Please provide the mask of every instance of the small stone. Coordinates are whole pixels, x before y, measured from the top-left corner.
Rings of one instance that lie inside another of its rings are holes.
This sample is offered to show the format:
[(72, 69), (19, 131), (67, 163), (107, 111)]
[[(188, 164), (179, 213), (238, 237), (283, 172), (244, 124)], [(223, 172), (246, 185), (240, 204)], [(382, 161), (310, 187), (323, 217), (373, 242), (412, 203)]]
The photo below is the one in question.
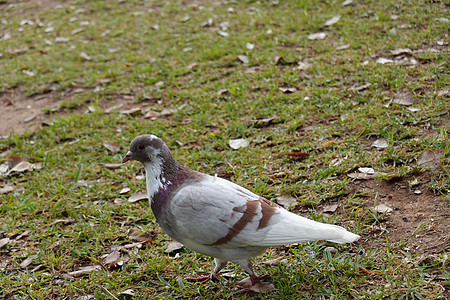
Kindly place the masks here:
[(420, 190), (416, 190), (415, 189), (414, 194), (419, 195), (422, 193)]
[(404, 222), (408, 222), (408, 218), (406, 217), (402, 217), (402, 219)]

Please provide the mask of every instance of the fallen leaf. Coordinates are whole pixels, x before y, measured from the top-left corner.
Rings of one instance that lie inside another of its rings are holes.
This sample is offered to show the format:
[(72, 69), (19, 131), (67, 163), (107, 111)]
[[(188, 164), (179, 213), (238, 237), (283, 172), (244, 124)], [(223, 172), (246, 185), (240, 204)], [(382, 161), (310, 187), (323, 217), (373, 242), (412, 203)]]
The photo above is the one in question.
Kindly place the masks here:
[(398, 92), (400, 93), (395, 93), (393, 98), (393, 102), (397, 104), (402, 105), (408, 106), (412, 105), (414, 101), (412, 93), (408, 92)]
[(3, 238), (1, 239), (0, 240), (0, 248), (1, 248), (10, 242), (10, 239), (8, 238)]
[(14, 187), (10, 185), (7, 185), (2, 188), (0, 188), (0, 195), (5, 194), (6, 194), (13, 191), (14, 189)]
[(137, 107), (133, 108), (131, 108), (126, 110), (122, 110), (118, 112), (120, 113), (123, 114), (135, 115), (139, 113), (141, 113), (141, 108)]
[(334, 205), (329, 205), (324, 207), (323, 210), (324, 213), (333, 213), (337, 210), (338, 206), (337, 204), (332, 204)]
[(287, 174), (286, 172), (282, 171), (283, 172), (279, 172), (272, 174), (268, 175), (269, 178), (282, 178), (286, 176)]
[(137, 202), (143, 200), (148, 200), (148, 196), (147, 193), (137, 193), (129, 197), (128, 202), (131, 203)]
[(337, 15), (335, 16), (330, 19), (326, 21), (324, 25), (327, 26), (331, 26), (335, 24), (339, 21), (341, 17), (340, 15)]
[(223, 95), (228, 93), (228, 89), (222, 89), (218, 91), (217, 94), (219, 96)]
[(349, 173), (347, 176), (354, 179), (359, 179), (364, 180), (376, 178), (380, 176), (382, 174), (376, 172), (372, 174), (365, 173), (359, 172), (352, 172), (354, 173)]
[(375, 172), (373, 168), (367, 167), (360, 167), (359, 169), (358, 167), (358, 171), (362, 173), (370, 174), (374, 174)]
[(250, 291), (263, 294), (275, 290), (275, 288), (273, 284), (268, 282), (259, 282), (253, 285), (252, 285), (250, 277), (248, 277), (236, 283), (236, 285), (242, 288), (246, 291)]
[(229, 146), (233, 149), (237, 149), (241, 148), (248, 147), (250, 143), (249, 142), (249, 141), (243, 138), (239, 139), (235, 139), (229, 140)]
[(343, 44), (345, 45), (338, 46), (337, 45), (336, 50), (344, 50), (350, 48), (350, 45), (348, 44)]
[(78, 180), (75, 184), (76, 187), (89, 187), (92, 183), (91, 181), (87, 180)]
[(24, 119), (24, 123), (28, 123), (36, 119), (36, 115), (33, 115)]
[(252, 122), (259, 124), (263, 126), (266, 126), (270, 124), (275, 118), (273, 117), (269, 118), (259, 119), (253, 119), (249, 121)]
[(293, 205), (298, 203), (296, 199), (296, 198), (293, 197), (289, 195), (280, 195), (276, 200), (276, 202), (285, 208), (288, 208)]
[(59, 219), (54, 221), (49, 225), (52, 226), (53, 226), (57, 224), (62, 223), (65, 225), (69, 225), (75, 223), (76, 221), (76, 220), (69, 218), (65, 219)]
[(132, 289), (129, 289), (125, 290), (119, 293), (118, 295), (121, 296), (119, 295), (124, 296), (128, 296), (133, 297), (135, 295), (135, 291)]
[(384, 58), (378, 58), (376, 61), (376, 63), (385, 64), (389, 63), (393, 63), (394, 61), (390, 59)]
[(217, 30), (217, 32), (220, 36), (224, 37), (228, 37), (229, 35), (229, 33), (225, 31), (221, 30)]
[(79, 277), (87, 275), (89, 275), (89, 273), (96, 271), (101, 270), (101, 266), (99, 265), (96, 265), (92, 266), (88, 266), (79, 268), (79, 270), (73, 271), (68, 273), (68, 275), (75, 277)]
[(412, 112), (416, 112), (421, 111), (421, 108), (409, 107), (406, 108), (406, 109)]
[(285, 153), (284, 155), (292, 157), (302, 157), (309, 156), (309, 153), (301, 152), (293, 152), (289, 153)]
[(151, 242), (155, 240), (154, 234), (150, 233), (147, 233), (136, 230), (137, 231), (133, 231), (129, 236), (130, 239), (135, 241), (142, 242)]
[(392, 50), (390, 51), (392, 55), (396, 56), (404, 54), (411, 54), (412, 51), (408, 48), (398, 48), (394, 50)]
[(353, 0), (346, 0), (341, 4), (344, 6), (346, 6), (353, 3)]
[(357, 86), (355, 85), (349, 88), (348, 90), (351, 91), (360, 91), (364, 90), (368, 88), (372, 85), (371, 83), (367, 83), (360, 86)]
[(146, 112), (144, 116), (143, 117), (143, 118), (148, 119), (154, 120), (158, 118), (161, 114), (158, 112), (151, 110), (147, 112)]
[(169, 242), (167, 246), (165, 251), (164, 252), (168, 254), (174, 254), (179, 252), (183, 249), (184, 245), (178, 242)]
[(115, 268), (122, 265), (128, 261), (129, 261), (130, 257), (126, 254), (125, 255), (120, 253), (120, 251), (113, 251), (105, 256), (103, 259), (103, 264), (107, 266), (109, 268)]
[(34, 166), (34, 165), (26, 161), (21, 161), (8, 171), (6, 175), (8, 175), (12, 173), (19, 173), (31, 170), (33, 170)]
[(33, 261), (35, 258), (36, 257), (32, 255), (28, 257), (20, 263), (20, 267), (24, 269), (26, 268), (33, 263)]
[(253, 50), (255, 46), (254, 44), (250, 43), (246, 43), (246, 48), (249, 50)]
[(131, 189), (127, 187), (123, 188), (119, 191), (120, 196), (121, 195), (128, 193)]
[(288, 94), (296, 92), (298, 90), (294, 87), (279, 87), (279, 91), (281, 91), (283, 93)]
[(429, 167), (433, 170), (438, 168), (441, 164), (441, 158), (444, 154), (446, 152), (442, 149), (432, 149), (428, 150), (425, 150), (419, 157), (417, 162), (419, 166), (425, 166)]
[(118, 163), (120, 164), (104, 164), (104, 166), (107, 170), (108, 169), (112, 170), (117, 169), (123, 166), (124, 164), (122, 163)]
[(121, 146), (115, 143), (105, 142), (103, 144), (104, 147), (114, 154), (120, 151), (121, 147)]
[(317, 32), (319, 33), (310, 34), (308, 37), (308, 39), (313, 40), (320, 40), (325, 39), (326, 35), (326, 33), (324, 32)]
[(19, 240), (30, 235), (31, 234), (31, 230), (25, 230), (24, 232), (16, 237), (15, 236), (15, 240)]
[(160, 113), (160, 116), (168, 116), (173, 114), (177, 112), (178, 112), (179, 109), (177, 108), (167, 108), (163, 109)]
[(83, 51), (81, 53), (80, 51), (80, 56), (86, 60), (91, 61), (92, 59), (90, 56)]
[(376, 205), (374, 208), (375, 211), (381, 213), (390, 213), (394, 210), (392, 208), (387, 206), (383, 204), (378, 204), (380, 205)]
[(272, 266), (277, 265), (281, 263), (288, 263), (288, 260), (283, 256), (282, 256), (278, 257), (278, 258), (263, 262), (262, 264), (266, 266)]
[(184, 22), (182, 23), (186, 22), (190, 20), (190, 16), (186, 16), (182, 18), (181, 21), (182, 22)]
[(380, 148), (378, 149), (388, 148), (388, 141), (386, 139), (382, 138), (378, 139), (371, 144), (371, 147)]
[(248, 64), (249, 62), (249, 60), (247, 56), (245, 55), (238, 55), (237, 57), (239, 61), (240, 61), (245, 64)]

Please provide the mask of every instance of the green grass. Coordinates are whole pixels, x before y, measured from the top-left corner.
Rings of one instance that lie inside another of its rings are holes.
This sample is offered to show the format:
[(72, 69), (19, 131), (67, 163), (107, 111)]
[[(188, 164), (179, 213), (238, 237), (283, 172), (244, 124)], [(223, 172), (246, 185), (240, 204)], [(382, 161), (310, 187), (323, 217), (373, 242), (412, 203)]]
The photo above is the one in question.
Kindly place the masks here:
[[(386, 179), (423, 172), (416, 165), (416, 160), (425, 149), (441, 149), (445, 151), (438, 173), (427, 184), (430, 191), (449, 200), (449, 97), (437, 93), (449, 87), (448, 24), (434, 19), (448, 17), (446, 3), (439, 1), (357, 1), (345, 7), (339, 1), (266, 1), (200, 1), (197, 6), (189, 1), (67, 1), (42, 9), (32, 2), (0, 2), (2, 24), (0, 34), (9, 33), (12, 38), (0, 40), (0, 93), (19, 92), (27, 96), (43, 93), (51, 88), (65, 110), (92, 105), (103, 108), (88, 114), (70, 114), (55, 119), (51, 125), (23, 135), (13, 134), (0, 141), (1, 161), (14, 154), (34, 163), (43, 163), (43, 169), (0, 178), (1, 186), (12, 182), (16, 191), (0, 196), (0, 236), (15, 240), (0, 248), (0, 273), (0, 298), (17, 299), (81, 298), (90, 295), (98, 299), (109, 299), (130, 288), (135, 291), (134, 299), (167, 298), (248, 298), (233, 287), (246, 274), (231, 264), (226, 271), (237, 275), (224, 281), (197, 285), (186, 282), (183, 278), (209, 272), (213, 263), (211, 259), (185, 249), (176, 258), (163, 253), (169, 239), (157, 225), (146, 202), (130, 203), (115, 200), (129, 197), (118, 192), (127, 185), (133, 192), (145, 190), (145, 183), (134, 176), (143, 169), (137, 164), (129, 164), (117, 170), (107, 170), (102, 164), (120, 162), (132, 138), (141, 133), (153, 133), (164, 139), (180, 163), (202, 172), (224, 176), (274, 201), (278, 195), (289, 194), (299, 199), (297, 210), (308, 211), (316, 220), (340, 224), (375, 241), (365, 247), (365, 255), (348, 253), (347, 245), (332, 245), (339, 250), (333, 257), (322, 251), (329, 244), (320, 242), (273, 249), (255, 260), (257, 271), (270, 273), (277, 290), (260, 296), (269, 299), (319, 298), (436, 299), (448, 297), (448, 254), (443, 250), (432, 263), (418, 263), (415, 255), (403, 250), (405, 245), (387, 240), (380, 249), (370, 231), (384, 222), (367, 207), (365, 196), (349, 195), (347, 174), (365, 165), (387, 174)], [(147, 248), (127, 250), (131, 260), (118, 268), (98, 270), (82, 277), (70, 278), (65, 275), (84, 266), (96, 265), (112, 246), (131, 243), (129, 234), (136, 229), (156, 233), (156, 241)], [(177, 113), (151, 121), (119, 113), (104, 113), (105, 109), (133, 95), (133, 106), (150, 106), (154, 111), (183, 106)], [(415, 112), (395, 103), (385, 106), (395, 92), (413, 93)], [(346, 213), (328, 217), (320, 214), (320, 208), (328, 199), (339, 199)], [(413, 52), (404, 63), (379, 64), (375, 61), (381, 57), (396, 60), (390, 51), (399, 48), (410, 48)], [(241, 137), (251, 140), (250, 148), (231, 150), (227, 140)], [(383, 151), (372, 150), (369, 146), (377, 137), (389, 140), (389, 148)], [(289, 263), (266, 267), (259, 263), (283, 255)], [(308, 152), (309, 156), (301, 160), (292, 160), (284, 154), (295, 151)], [(102, 144), (107, 141), (122, 145), (120, 153), (112, 154)], [(250, 120), (275, 117), (271, 125), (261, 127)], [(32, 266), (25, 270), (18, 265), (31, 254), (35, 256)], [(324, 40), (312, 41), (307, 36), (320, 31), (328, 33)], [(342, 16), (339, 22), (331, 27), (323, 27), (324, 22), (338, 14)], [(90, 186), (77, 188), (73, 178), (90, 181)], [(294, 87), (298, 90), (291, 94), (280, 93), (279, 87)], [(298, 62), (308, 63), (306, 78), (298, 67)], [(227, 26), (228, 37), (221, 37), (215, 29)], [(248, 55), (248, 66), (239, 62), (236, 55)], [(29, 236), (18, 240), (13, 238), (29, 229)], [(201, 27), (210, 17), (214, 20), (212, 27)], [(350, 90), (367, 83), (371, 86), (360, 91)], [(275, 64), (275, 57), (282, 57), (287, 64)], [(56, 42), (55, 37), (69, 37), (68, 42)], [(286, 172), (282, 178), (269, 177), (277, 172)], [(34, 25), (19, 25), (25, 19), (33, 21)], [(349, 44), (347, 50), (336, 50), (337, 46)], [(14, 54), (15, 49), (27, 49), (23, 54)], [(255, 44), (253, 51), (246, 48), (246, 43)], [(81, 51), (90, 56), (91, 60), (80, 57)], [(54, 222), (71, 218), (74, 223)], [(337, 166), (331, 162), (336, 159), (343, 160)], [(30, 272), (36, 265), (42, 265), (38, 271)], [(37, 74), (30, 77), (23, 70)]]

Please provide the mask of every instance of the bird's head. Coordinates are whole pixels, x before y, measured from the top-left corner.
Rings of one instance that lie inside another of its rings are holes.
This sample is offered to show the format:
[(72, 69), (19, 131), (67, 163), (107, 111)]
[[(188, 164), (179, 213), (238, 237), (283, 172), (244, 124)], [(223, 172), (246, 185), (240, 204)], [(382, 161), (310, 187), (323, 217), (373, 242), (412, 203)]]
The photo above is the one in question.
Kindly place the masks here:
[(140, 135), (133, 139), (130, 145), (130, 148), (128, 152), (122, 160), (122, 164), (130, 160), (135, 160), (141, 162), (144, 166), (153, 162), (157, 158), (163, 154), (167, 148), (163, 141), (154, 135)]

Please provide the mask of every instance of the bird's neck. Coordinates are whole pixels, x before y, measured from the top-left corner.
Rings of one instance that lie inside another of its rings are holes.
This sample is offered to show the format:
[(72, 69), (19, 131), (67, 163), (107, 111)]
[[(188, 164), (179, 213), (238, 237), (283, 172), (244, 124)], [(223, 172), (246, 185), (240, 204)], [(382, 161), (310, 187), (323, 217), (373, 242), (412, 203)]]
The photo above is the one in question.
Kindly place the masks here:
[(162, 158), (158, 157), (151, 162), (145, 165), (144, 166), (146, 173), (146, 182), (148, 197), (151, 205), (157, 193), (163, 190), (167, 190), (173, 185), (174, 181), (173, 175), (177, 170), (177, 162), (170, 157), (164, 161)]

